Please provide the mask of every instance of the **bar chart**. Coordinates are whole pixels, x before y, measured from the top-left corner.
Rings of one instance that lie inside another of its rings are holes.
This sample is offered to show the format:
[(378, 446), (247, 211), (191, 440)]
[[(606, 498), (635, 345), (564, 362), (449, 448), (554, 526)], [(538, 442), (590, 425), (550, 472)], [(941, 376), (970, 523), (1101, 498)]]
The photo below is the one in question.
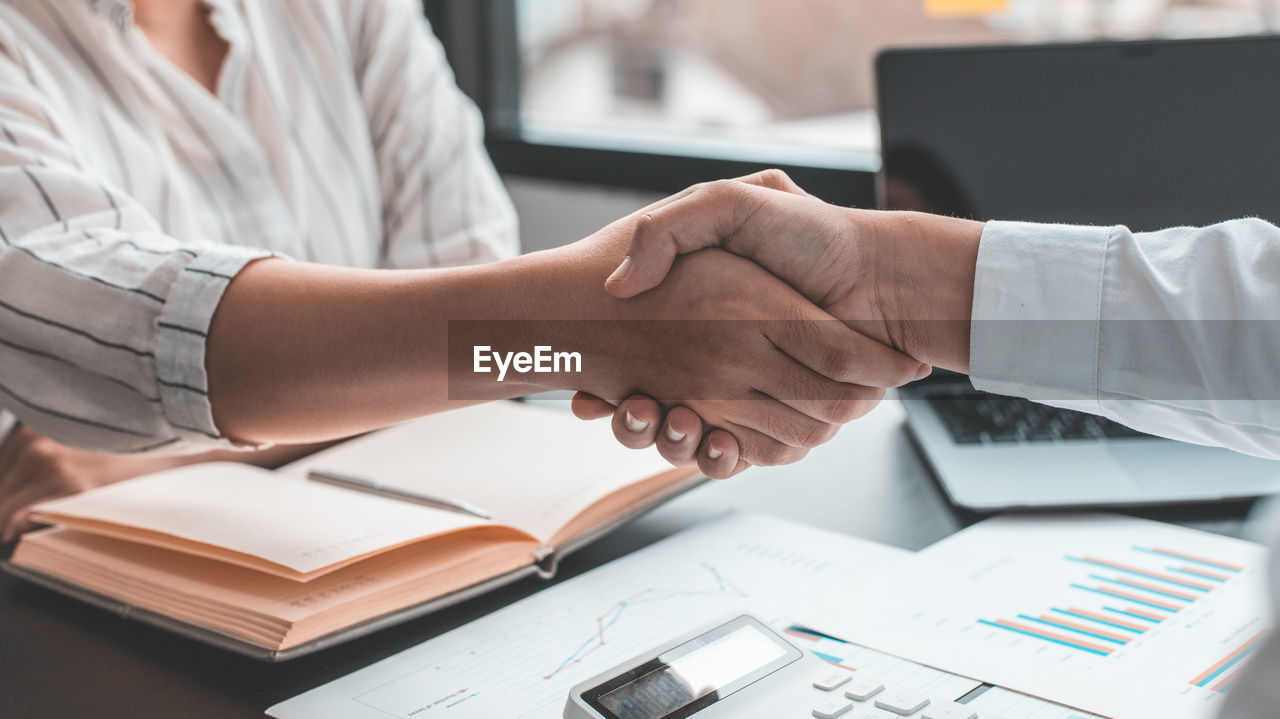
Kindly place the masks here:
[(1262, 630), (1252, 636), (1241, 645), (1204, 671), (1189, 681), (1191, 685), (1202, 688), (1206, 688), (1214, 692), (1225, 692), (1235, 680), (1240, 667), (1260, 644), (1262, 639), (1268, 634), (1268, 630)]
[[(1244, 570), (1243, 566), (1224, 560), (1214, 559), (1164, 547), (1132, 546), (1125, 555), (1100, 556), (1091, 554), (1065, 555), (1061, 558), (1078, 569), (1077, 580), (1069, 583), (1062, 603), (1039, 612), (1019, 613), (1012, 617), (978, 620), (978, 624), (998, 630), (1036, 639), (1090, 655), (1108, 657), (1210, 595)], [(1191, 683), (1202, 687), (1214, 679), (1207, 675)]]
[(944, 670), (976, 676), (1010, 690), (1036, 696), (1115, 719), (1208, 719), (1243, 667), (1262, 644), (1271, 620), (1265, 597), (1266, 547), (1240, 540), (1142, 520), (1108, 515), (1082, 515), (1069, 517), (999, 518), (985, 522), (920, 552), (909, 569), (883, 581), (895, 591), (854, 605), (832, 603), (803, 618), (812, 628)]

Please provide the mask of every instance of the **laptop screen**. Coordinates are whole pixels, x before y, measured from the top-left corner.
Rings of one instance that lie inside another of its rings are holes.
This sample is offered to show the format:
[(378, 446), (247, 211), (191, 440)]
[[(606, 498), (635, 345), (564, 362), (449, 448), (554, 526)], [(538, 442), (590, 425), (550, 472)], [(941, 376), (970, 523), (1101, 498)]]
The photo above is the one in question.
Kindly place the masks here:
[(877, 71), (884, 171), (880, 184), (882, 208), (921, 210), (974, 218), (1097, 224), (1125, 224), (1139, 231), (1178, 225), (1202, 225), (1249, 215), (1280, 222), (1280, 37), (888, 51), (879, 57)]

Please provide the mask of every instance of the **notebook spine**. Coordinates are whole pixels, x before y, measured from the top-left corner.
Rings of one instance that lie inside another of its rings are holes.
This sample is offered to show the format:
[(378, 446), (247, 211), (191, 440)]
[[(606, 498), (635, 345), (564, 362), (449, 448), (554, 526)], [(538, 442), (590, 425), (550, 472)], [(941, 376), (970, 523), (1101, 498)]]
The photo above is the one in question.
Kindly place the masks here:
[(554, 578), (558, 569), (560, 554), (554, 547), (546, 546), (542, 546), (535, 552), (534, 557), (535, 561), (534, 568), (539, 578), (546, 580)]

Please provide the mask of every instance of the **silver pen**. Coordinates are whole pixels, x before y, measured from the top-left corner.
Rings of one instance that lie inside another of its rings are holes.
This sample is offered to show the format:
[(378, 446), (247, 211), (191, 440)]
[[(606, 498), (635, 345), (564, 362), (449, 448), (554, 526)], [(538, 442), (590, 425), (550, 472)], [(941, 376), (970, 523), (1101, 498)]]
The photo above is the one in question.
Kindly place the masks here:
[(490, 513), (467, 502), (386, 487), (372, 480), (353, 476), (312, 469), (307, 476), (309, 480), (353, 490), (445, 510), (468, 514), (487, 520), (493, 518)]

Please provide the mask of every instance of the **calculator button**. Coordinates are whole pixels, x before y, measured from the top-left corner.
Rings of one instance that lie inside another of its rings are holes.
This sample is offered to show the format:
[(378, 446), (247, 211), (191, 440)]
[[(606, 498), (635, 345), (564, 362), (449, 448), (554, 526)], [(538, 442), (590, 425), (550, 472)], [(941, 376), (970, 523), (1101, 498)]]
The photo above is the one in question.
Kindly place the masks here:
[(842, 719), (899, 719), (899, 717), (893, 714), (869, 707), (858, 707), (853, 713)]
[(884, 687), (882, 683), (872, 680), (859, 680), (846, 687), (845, 696), (850, 699), (861, 702), (870, 698), (883, 691)]
[(849, 682), (851, 678), (848, 673), (833, 673), (813, 682), (813, 686), (818, 689), (825, 691), (833, 691), (838, 688)]
[(948, 701), (932, 702), (923, 713), (921, 719), (977, 719), (977, 712), (966, 706)]
[(841, 716), (850, 711), (853, 707), (852, 702), (833, 698), (820, 704), (814, 708), (812, 715), (817, 719), (834, 719)]
[(929, 699), (923, 695), (907, 691), (887, 690), (876, 697), (875, 704), (878, 708), (887, 710), (900, 715), (911, 715), (929, 704)]

